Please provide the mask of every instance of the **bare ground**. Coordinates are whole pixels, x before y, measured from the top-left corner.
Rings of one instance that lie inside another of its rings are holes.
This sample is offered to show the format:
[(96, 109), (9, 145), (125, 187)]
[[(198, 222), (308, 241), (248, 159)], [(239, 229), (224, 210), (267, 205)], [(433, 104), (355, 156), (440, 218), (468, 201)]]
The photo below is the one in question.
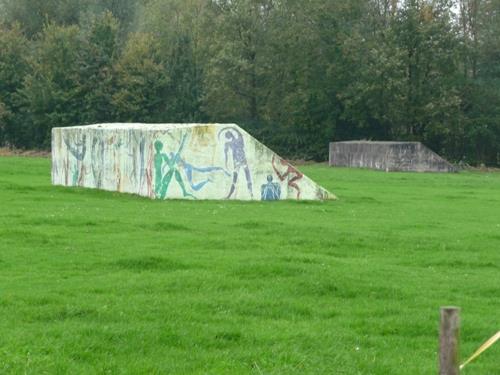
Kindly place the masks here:
[(18, 156), (33, 157), (37, 157), (50, 158), (51, 154), (50, 151), (44, 150), (25, 150), (15, 149), (4, 147), (0, 147), (0, 156)]

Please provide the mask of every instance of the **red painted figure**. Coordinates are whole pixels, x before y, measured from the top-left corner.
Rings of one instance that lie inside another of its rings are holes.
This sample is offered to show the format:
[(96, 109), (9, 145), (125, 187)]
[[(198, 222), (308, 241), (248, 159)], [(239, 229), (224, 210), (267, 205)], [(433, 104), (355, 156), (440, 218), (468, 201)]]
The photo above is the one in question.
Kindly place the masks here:
[(284, 159), (280, 158), (279, 161), (281, 165), (287, 167), (285, 172), (281, 173), (276, 166), (275, 155), (273, 155), (272, 164), (274, 170), (280, 180), (280, 181), (284, 181), (288, 176), (292, 176), (289, 178), (287, 183), (288, 187), (291, 187), (297, 191), (297, 199), (300, 199), (300, 194), (301, 192), (299, 187), (296, 182), (303, 178), (303, 174), (291, 165)]

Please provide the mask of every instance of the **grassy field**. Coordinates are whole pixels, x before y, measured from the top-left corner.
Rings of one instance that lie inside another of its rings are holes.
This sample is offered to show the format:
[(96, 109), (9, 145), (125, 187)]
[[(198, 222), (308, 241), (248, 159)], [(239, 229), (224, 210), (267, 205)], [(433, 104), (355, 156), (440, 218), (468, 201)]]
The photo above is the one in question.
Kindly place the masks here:
[[(303, 171), (339, 196), (339, 201), (320, 203), (287, 202), (271, 203), (153, 201), (133, 196), (91, 190), (51, 187), (49, 159), (4, 157), (0, 159), (0, 374), (434, 374), (437, 370), (437, 345), (439, 306), (451, 304), (462, 307), (461, 355), (468, 356), (500, 327), (500, 174), (472, 173), (448, 174), (413, 174), (334, 169), (321, 165), (302, 167)], [(500, 347), (499, 343), (462, 371), (466, 374), (500, 374)]]

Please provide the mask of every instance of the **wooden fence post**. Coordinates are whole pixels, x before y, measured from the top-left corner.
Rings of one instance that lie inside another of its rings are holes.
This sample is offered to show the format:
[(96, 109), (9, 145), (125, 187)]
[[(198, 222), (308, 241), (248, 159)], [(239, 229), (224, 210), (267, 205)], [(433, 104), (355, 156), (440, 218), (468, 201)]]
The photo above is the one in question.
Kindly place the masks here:
[(459, 375), (459, 315), (460, 309), (457, 307), (441, 307), (440, 332), (439, 371), (439, 375)]

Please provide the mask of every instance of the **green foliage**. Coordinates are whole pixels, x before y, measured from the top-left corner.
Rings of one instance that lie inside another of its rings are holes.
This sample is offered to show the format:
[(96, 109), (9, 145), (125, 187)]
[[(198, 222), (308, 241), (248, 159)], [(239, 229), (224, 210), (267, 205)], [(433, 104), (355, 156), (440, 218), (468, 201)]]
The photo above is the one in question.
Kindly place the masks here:
[[(499, 236), (500, 173), (425, 174), (393, 173), (332, 168), (318, 165), (303, 166), (303, 172), (339, 196), (338, 202), (264, 202), (153, 201), (135, 196), (92, 190), (62, 188), (50, 186), (50, 159), (4, 158), (0, 158), (0, 333), (0, 374), (71, 374), (119, 373), (124, 374), (345, 374), (437, 374), (437, 354), (439, 307), (450, 304), (461, 306), (460, 358), (466, 358), (500, 327), (499, 272)], [(464, 374), (490, 375), (497, 373), (500, 348), (497, 344), (464, 369)]]
[(16, 146), (33, 147), (48, 147), (50, 143), (50, 129), (56, 126), (69, 126), (79, 123), (92, 123), (112, 120), (110, 109), (114, 92), (113, 79), (113, 71), (117, 50), (117, 22), (109, 12), (90, 20), (85, 29), (75, 26), (61, 26), (49, 23), (44, 29), (37, 44), (37, 50), (31, 62), (30, 72), (24, 77), (23, 87), (18, 90), (25, 110), (23, 119), (24, 137), (13, 142)]
[(167, 104), (164, 109), (160, 121), (181, 122), (191, 122), (205, 119), (201, 110), (203, 89), (203, 58), (202, 53), (203, 45), (208, 40), (202, 40), (203, 27), (202, 23), (207, 20), (205, 0), (152, 0), (144, 10), (138, 20), (140, 30), (154, 35), (159, 41), (159, 54), (165, 66), (165, 74), (169, 79), (168, 88), (163, 99)]
[(2, 109), (0, 117), (0, 146), (4, 143), (15, 143), (21, 136), (21, 130), (22, 116), (18, 92), (22, 87), (24, 78), (29, 70), (28, 56), (29, 54), (29, 41), (23, 36), (19, 25), (15, 24), (11, 27), (7, 27), (0, 24), (0, 101)]
[(6, 125), (8, 121), (11, 114), (4, 103), (0, 100), (0, 144), (4, 143)]
[(0, 0), (1, 5), (3, 9), (3, 13), (1, 16), (6, 23), (18, 23), (22, 25), (23, 30), (28, 37), (33, 37), (42, 31), (45, 23), (55, 23), (63, 25), (68, 25), (78, 23), (79, 14), (81, 7), (81, 0)]
[(451, 4), (447, 0), (438, 2), (432, 5), (424, 2), (411, 0), (406, 2), (405, 6), (399, 13), (395, 22), (395, 36), (396, 42), (403, 51), (405, 56), (404, 63), (408, 74), (406, 87), (407, 95), (405, 114), (405, 126), (408, 136), (423, 140), (437, 151), (442, 151), (440, 143), (453, 129), (452, 125), (459, 119), (453, 114), (458, 114), (460, 102), (458, 95), (457, 80), (455, 76), (458, 74), (456, 52), (458, 48), (458, 38), (451, 23)]
[(356, 139), (421, 141), (453, 161), (480, 164), (500, 165), (500, 67), (500, 0), (361, 0), (343, 1), (317, 0), (301, 1), (251, 0), (151, 0), (140, 2), (129, 0), (70, 0), (56, 1), (0, 0), (0, 21), (5, 25), (0, 40), (5, 46), (0, 57), (0, 76), (0, 98), (11, 115), (5, 118), (0, 142), (23, 147), (48, 147), (48, 132), (52, 126), (110, 121), (203, 122), (236, 122), (289, 158), (326, 160), (329, 141)]
[(85, 94), (82, 103), (84, 106), (82, 113), (82, 123), (100, 123), (112, 120), (113, 96), (116, 91), (114, 68), (119, 56), (118, 41), (119, 25), (117, 21), (110, 12), (105, 12), (98, 16), (92, 18), (83, 34), (85, 43), (82, 48), (82, 65), (81, 69), (82, 79), (82, 89)]
[[(136, 18), (136, 12), (138, 7), (138, 3), (142, 3), (147, 4), (147, 0), (139, 2), (136, 0), (86, 0), (80, 1), (79, 8), (86, 11), (83, 15), (83, 17), (90, 17), (107, 13), (111, 13), (115, 17), (122, 28), (126, 31), (130, 31)], [(79, 19), (83, 19), (81, 15)]]
[(84, 93), (82, 88), (81, 71), (82, 65), (81, 52), (83, 48), (78, 26), (60, 26), (53, 24), (48, 24), (44, 29), (41, 35), (37, 53), (31, 63), (31, 71), (25, 78), (24, 85), (20, 92), (24, 105), (28, 108), (23, 126), (28, 127), (26, 133), (31, 135), (22, 141), (29, 147), (43, 146), (47, 148), (50, 144), (50, 128), (56, 126), (68, 126), (81, 122), (81, 110)]
[(117, 90), (113, 97), (113, 103), (119, 120), (125, 122), (156, 122), (161, 121), (161, 115), (167, 104), (165, 98), (167, 91), (169, 78), (165, 73), (165, 68), (159, 52), (159, 43), (152, 34), (138, 33), (131, 36), (116, 66), (116, 86)]
[(241, 1), (223, 1), (215, 3), (211, 12), (213, 23), (210, 38), (213, 42), (207, 45), (207, 53), (205, 111), (213, 117), (221, 118), (225, 121), (233, 121), (237, 119), (254, 124), (261, 121), (261, 108), (265, 100), (265, 86), (266, 66), (265, 61), (268, 39), (267, 35), (270, 13), (268, 9), (271, 5), (271, 1), (239, 0)]
[(467, 1), (462, 0), (462, 31), (464, 38), (463, 68), (464, 72), (464, 88), (461, 92), (462, 96), (463, 128), (464, 138), (468, 141), (464, 146), (468, 162), (473, 163), (500, 164), (500, 105), (500, 71), (498, 63), (500, 56), (500, 0), (471, 0)]
[(17, 23), (21, 24), (24, 32), (28, 37), (35, 37), (44, 30), (44, 26), (48, 23), (52, 23), (67, 26), (74, 25), (107, 12), (111, 12), (123, 25), (125, 28), (129, 28), (134, 21), (137, 4), (136, 0), (28, 0), (0, 0), (0, 22), (3, 21), (8, 24)]

